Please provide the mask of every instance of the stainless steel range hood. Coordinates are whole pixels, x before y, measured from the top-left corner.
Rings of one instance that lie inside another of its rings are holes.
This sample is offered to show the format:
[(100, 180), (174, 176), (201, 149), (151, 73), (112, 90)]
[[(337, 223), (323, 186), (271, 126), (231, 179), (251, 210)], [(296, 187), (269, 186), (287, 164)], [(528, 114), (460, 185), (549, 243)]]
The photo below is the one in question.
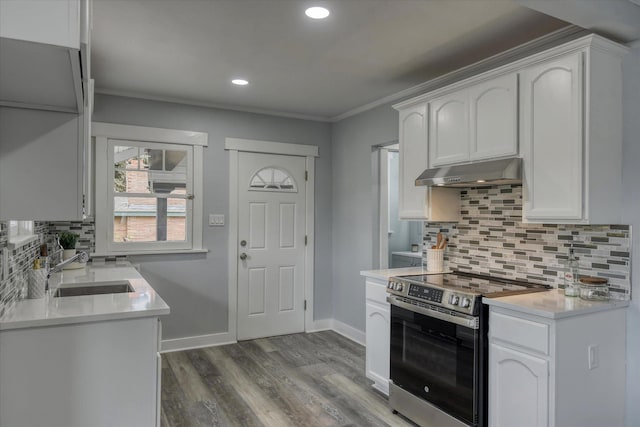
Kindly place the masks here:
[(425, 170), (415, 181), (415, 185), (420, 186), (433, 186), (466, 187), (485, 186), (509, 184), (520, 184), (522, 181), (521, 165), (522, 161), (519, 157), (507, 159), (485, 161), (462, 165), (440, 167)]

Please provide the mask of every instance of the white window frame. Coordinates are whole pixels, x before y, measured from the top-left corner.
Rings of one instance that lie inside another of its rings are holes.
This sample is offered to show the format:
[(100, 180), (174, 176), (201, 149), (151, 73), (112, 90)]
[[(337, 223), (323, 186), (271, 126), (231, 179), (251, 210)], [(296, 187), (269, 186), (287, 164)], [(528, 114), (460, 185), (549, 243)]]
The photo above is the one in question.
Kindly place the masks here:
[(8, 223), (8, 245), (9, 249), (13, 250), (39, 239), (38, 235), (34, 234), (34, 221), (18, 221), (10, 220)]
[[(95, 138), (95, 197), (96, 252), (92, 255), (125, 255), (206, 252), (202, 245), (203, 221), (203, 160), (204, 149), (209, 141), (207, 133), (93, 122), (92, 133)], [(113, 202), (114, 198), (113, 183), (114, 164), (113, 159), (113, 145), (121, 145), (168, 149), (188, 146), (188, 162), (191, 167), (188, 171), (187, 193), (193, 195), (193, 200), (187, 200), (186, 221), (186, 241), (180, 242), (171, 241), (153, 242), (113, 242)]]

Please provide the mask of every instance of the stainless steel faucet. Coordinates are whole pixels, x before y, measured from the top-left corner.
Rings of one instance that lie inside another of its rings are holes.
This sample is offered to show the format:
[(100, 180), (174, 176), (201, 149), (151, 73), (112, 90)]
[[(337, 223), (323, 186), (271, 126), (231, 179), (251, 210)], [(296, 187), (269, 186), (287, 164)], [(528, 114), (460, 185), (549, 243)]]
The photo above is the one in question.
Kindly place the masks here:
[(49, 288), (49, 279), (51, 275), (62, 270), (66, 266), (76, 261), (82, 262), (86, 262), (89, 260), (89, 256), (86, 252), (80, 251), (72, 257), (68, 259), (61, 262), (53, 267), (47, 267), (47, 280), (45, 289), (48, 290)]

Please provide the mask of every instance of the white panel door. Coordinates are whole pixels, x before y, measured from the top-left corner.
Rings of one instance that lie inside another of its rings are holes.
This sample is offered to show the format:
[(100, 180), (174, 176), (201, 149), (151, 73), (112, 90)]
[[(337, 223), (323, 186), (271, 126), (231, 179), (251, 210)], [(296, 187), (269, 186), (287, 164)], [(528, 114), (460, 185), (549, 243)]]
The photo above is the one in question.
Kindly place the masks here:
[(470, 88), (470, 112), (471, 134), (470, 160), (488, 159), (506, 156), (512, 156), (518, 154), (518, 115), (517, 74), (502, 76), (474, 86)]
[(469, 91), (466, 89), (445, 95), (430, 102), (429, 143), (430, 165), (437, 166), (464, 162), (469, 160), (469, 140), (468, 99)]
[(576, 53), (569, 56), (535, 66), (521, 72), (522, 113), (522, 137), (525, 172), (523, 182), (523, 206), (525, 219), (540, 220), (579, 220), (583, 218), (583, 115), (582, 53)]
[(415, 181), (418, 177), (428, 166), (427, 117), (427, 104), (425, 103), (399, 111), (399, 219), (407, 219), (428, 220), (426, 201), (426, 187), (415, 185)]
[(504, 347), (490, 342), (489, 359), (489, 370), (490, 374), (489, 391), (489, 426), (494, 427), (547, 427), (549, 420), (549, 389), (549, 366), (546, 360)]
[(304, 332), (304, 257), (306, 212), (305, 207), (305, 157), (239, 152), (239, 181), (238, 290), (238, 339), (242, 340), (300, 332)]

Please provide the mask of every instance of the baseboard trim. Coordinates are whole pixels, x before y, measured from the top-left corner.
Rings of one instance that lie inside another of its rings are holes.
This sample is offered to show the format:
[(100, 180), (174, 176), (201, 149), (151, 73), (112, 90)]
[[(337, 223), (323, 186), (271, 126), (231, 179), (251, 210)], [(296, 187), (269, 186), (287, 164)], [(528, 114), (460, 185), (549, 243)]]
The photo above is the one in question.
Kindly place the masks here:
[(355, 328), (342, 322), (332, 318), (332, 330), (345, 337), (361, 345), (365, 346), (366, 340), (366, 336), (365, 332)]
[(213, 346), (217, 346), (236, 343), (237, 342), (236, 338), (231, 336), (227, 331), (222, 333), (211, 334), (205, 335), (188, 337), (173, 339), (162, 340), (160, 353), (166, 353)]
[(320, 332), (321, 331), (331, 330), (332, 328), (333, 319), (318, 319), (320, 320), (315, 320), (312, 325), (305, 330), (306, 333)]
[[(162, 340), (160, 353), (166, 353), (214, 346), (218, 346), (236, 343), (236, 337), (227, 332), (213, 334)], [(361, 345), (365, 346), (365, 332), (357, 329), (353, 327), (335, 319), (321, 319), (316, 321), (304, 332), (309, 333), (331, 330)]]

